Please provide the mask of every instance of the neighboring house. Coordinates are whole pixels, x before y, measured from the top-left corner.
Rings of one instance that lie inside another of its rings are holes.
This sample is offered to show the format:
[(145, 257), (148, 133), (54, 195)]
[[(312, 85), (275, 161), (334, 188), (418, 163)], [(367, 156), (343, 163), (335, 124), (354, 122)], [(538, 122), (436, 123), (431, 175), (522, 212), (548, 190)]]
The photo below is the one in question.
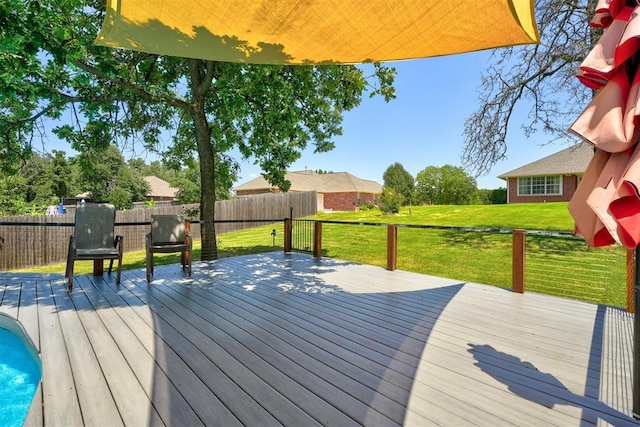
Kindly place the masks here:
[(178, 189), (171, 187), (169, 183), (155, 176), (145, 176), (144, 179), (149, 184), (150, 190), (146, 197), (149, 202), (151, 200), (156, 201), (171, 201), (175, 200), (177, 195)]
[(507, 203), (555, 202), (562, 201), (570, 201), (594, 153), (592, 145), (586, 141), (566, 149), (498, 176), (507, 182)]
[[(362, 203), (371, 202), (378, 203), (382, 190), (382, 186), (374, 181), (360, 179), (346, 172), (330, 173), (319, 173), (309, 170), (294, 172), (287, 172), (284, 178), (292, 183), (289, 192), (317, 191), (318, 210), (353, 211)], [(241, 197), (274, 192), (279, 192), (278, 188), (271, 185), (264, 178), (260, 177), (243, 184), (235, 188), (237, 197)]]

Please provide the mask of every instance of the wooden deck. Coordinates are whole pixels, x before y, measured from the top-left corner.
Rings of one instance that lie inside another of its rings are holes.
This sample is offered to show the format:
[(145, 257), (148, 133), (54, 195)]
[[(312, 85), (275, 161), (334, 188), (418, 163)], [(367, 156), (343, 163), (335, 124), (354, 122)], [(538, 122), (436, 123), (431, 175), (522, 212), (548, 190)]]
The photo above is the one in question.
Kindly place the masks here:
[(194, 263), (194, 277), (187, 280), (178, 265), (157, 267), (155, 281), (147, 286), (144, 270), (125, 271), (119, 287), (113, 277), (76, 276), (73, 293), (67, 293), (61, 276), (0, 273), (0, 310), (19, 318), (39, 348), (43, 363), (43, 381), (26, 424), (54, 426), (95, 425), (217, 425), (221, 426), (394, 425), (421, 426), (431, 425), (538, 426), (637, 425), (631, 414), (632, 316), (617, 309), (533, 294), (520, 295), (498, 288), (328, 259), (316, 260), (307, 255), (274, 253)]

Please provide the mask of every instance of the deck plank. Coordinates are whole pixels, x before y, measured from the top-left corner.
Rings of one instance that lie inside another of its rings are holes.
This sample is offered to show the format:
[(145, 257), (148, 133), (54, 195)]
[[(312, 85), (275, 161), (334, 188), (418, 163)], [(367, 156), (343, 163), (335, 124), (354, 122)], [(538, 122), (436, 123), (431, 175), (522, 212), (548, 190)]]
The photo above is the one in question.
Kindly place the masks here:
[[(110, 333), (128, 366), (137, 379), (146, 396), (143, 400), (147, 405), (151, 404), (165, 424), (192, 425), (201, 425), (202, 421), (198, 417), (187, 402), (157, 363), (154, 356), (166, 353), (159, 341), (154, 352), (150, 353), (140, 341), (145, 338), (136, 335), (121, 318), (115, 310), (102, 295), (95, 288), (92, 282), (81, 284), (84, 294), (95, 308), (101, 320)], [(99, 277), (96, 282), (103, 282)]]
[[(18, 319), (31, 339), (38, 352), (40, 352), (40, 345), (38, 321), (38, 312), (36, 288), (36, 281), (26, 281), (21, 284), (21, 292), (18, 315)], [(43, 426), (42, 386), (39, 384), (34, 395), (30, 408), (24, 423), (24, 427), (37, 426)]]
[(127, 425), (164, 425), (156, 409), (152, 405), (143, 385), (138, 378), (125, 357), (114, 336), (118, 336), (119, 331), (110, 329), (102, 320), (101, 315), (102, 308), (93, 304), (85, 292), (80, 290), (87, 286), (81, 283), (91, 279), (87, 277), (77, 276), (74, 281), (75, 291), (70, 294), (95, 353), (99, 358), (100, 368), (107, 382), (112, 397), (116, 404), (122, 421)]
[(37, 281), (37, 292), (39, 301), (38, 308), (38, 314), (40, 329), (40, 345), (43, 375), (42, 380), (42, 388), (45, 424), (60, 426), (76, 426), (83, 425), (83, 420), (73, 376), (71, 363), (64, 340), (64, 336), (49, 280)]
[(306, 255), (273, 253), (194, 263), (193, 278), (187, 278), (178, 266), (158, 266), (152, 284), (147, 284), (144, 270), (125, 271), (120, 286), (110, 277), (77, 276), (75, 290), (68, 295), (61, 277), (34, 274), (0, 275), (0, 311), (16, 314), (41, 350), (44, 372), (41, 388), (43, 410), (25, 425), (199, 425), (554, 425), (638, 425), (631, 415), (631, 362), (633, 317), (617, 309), (529, 293), (521, 295), (494, 287), (328, 259), (316, 260)]
[(81, 319), (68, 292), (58, 283), (54, 283), (52, 288), (61, 328), (64, 332), (64, 339), (73, 372), (74, 381), (85, 425), (124, 425), (101, 369), (100, 364), (85, 330)]

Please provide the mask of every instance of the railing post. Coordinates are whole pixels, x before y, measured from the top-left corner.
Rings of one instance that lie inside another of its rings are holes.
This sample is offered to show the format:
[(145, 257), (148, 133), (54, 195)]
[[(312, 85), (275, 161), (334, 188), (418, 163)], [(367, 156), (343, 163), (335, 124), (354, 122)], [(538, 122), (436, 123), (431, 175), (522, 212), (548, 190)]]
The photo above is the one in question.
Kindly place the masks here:
[(315, 258), (322, 258), (322, 221), (314, 221), (314, 234), (313, 253)]
[[(634, 332), (633, 355), (633, 375), (632, 386), (633, 390), (632, 403), (632, 414), (635, 419), (640, 419), (640, 316), (636, 313), (634, 316)], [(634, 286), (634, 305), (636, 306), (640, 305), (640, 247), (635, 247), (635, 263)]]
[(626, 249), (626, 294), (627, 296), (626, 303), (627, 313), (635, 313), (634, 295), (635, 279), (635, 266), (634, 249)]
[(289, 254), (292, 250), (292, 219), (290, 218), (285, 218), (284, 223), (284, 252)]
[(513, 231), (512, 269), (512, 291), (518, 293), (525, 293), (525, 247), (526, 239), (524, 230), (517, 229)]
[(387, 270), (393, 271), (396, 270), (397, 262), (397, 226), (390, 223), (387, 227)]

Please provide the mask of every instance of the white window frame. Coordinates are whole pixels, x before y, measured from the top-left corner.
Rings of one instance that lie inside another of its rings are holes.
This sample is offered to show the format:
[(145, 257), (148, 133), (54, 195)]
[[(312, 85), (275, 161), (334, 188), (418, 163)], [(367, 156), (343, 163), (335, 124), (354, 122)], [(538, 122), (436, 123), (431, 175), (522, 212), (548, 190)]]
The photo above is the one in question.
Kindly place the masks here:
[[(548, 175), (544, 176), (539, 176), (517, 177), (517, 194), (524, 197), (531, 196), (561, 196), (563, 187), (563, 179), (562, 175)], [(557, 184), (557, 192), (550, 191), (550, 187), (555, 187)], [(520, 190), (529, 190), (524, 192)]]

